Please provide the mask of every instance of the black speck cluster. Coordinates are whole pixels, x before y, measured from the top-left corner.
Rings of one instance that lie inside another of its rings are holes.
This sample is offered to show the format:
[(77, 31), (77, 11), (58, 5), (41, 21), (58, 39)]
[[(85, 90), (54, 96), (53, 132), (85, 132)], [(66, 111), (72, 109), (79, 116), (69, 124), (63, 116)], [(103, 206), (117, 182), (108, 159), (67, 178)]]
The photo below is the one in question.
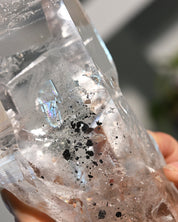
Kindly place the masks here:
[(70, 160), (71, 156), (70, 152), (67, 148), (63, 153), (64, 160), (65, 158), (67, 161)]
[(88, 124), (84, 123), (83, 121), (79, 121), (76, 123), (75, 124), (72, 120), (71, 124), (72, 130), (73, 128), (75, 132), (80, 133), (82, 131), (84, 133), (89, 133), (94, 130), (92, 129), (94, 128), (90, 128)]
[[(96, 155), (91, 147), (95, 145), (88, 135), (91, 132), (95, 130), (96, 129), (90, 128), (88, 124), (84, 122), (85, 120), (82, 118), (83, 121), (72, 121), (70, 123), (71, 134), (75, 135), (74, 138), (76, 139), (70, 139), (72, 140), (67, 139), (66, 141), (66, 145), (65, 149), (62, 154), (65, 160), (68, 161), (77, 161), (77, 166), (84, 164), (83, 166), (87, 168), (89, 170), (87, 174), (89, 182), (90, 181), (95, 179), (95, 175), (93, 174), (92, 176), (92, 167), (94, 168), (98, 166), (103, 163), (102, 156), (101, 158), (102, 153), (97, 154), (100, 155), (100, 159), (96, 160), (93, 157)], [(103, 209), (101, 209), (96, 216), (97, 217), (98, 215), (98, 219), (106, 219), (107, 212)], [(115, 218), (119, 218), (123, 219), (123, 214), (119, 211), (119, 207), (118, 209), (114, 211), (114, 214), (115, 220), (119, 220)], [(79, 183), (83, 186), (85, 185), (82, 185), (83, 181), (79, 178), (77, 178), (76, 181), (77, 185)], [(96, 123), (98, 127), (96, 128), (101, 127), (102, 123), (98, 121)], [(111, 188), (113, 185), (113, 180), (110, 180), (110, 184)], [(97, 206), (97, 202), (93, 202), (92, 206)], [(77, 169), (72, 173), (78, 174), (78, 169)], [(107, 201), (106, 208), (107, 206), (108, 208), (109, 204)], [(90, 115), (95, 115), (94, 113), (90, 113)], [(118, 136), (116, 136), (115, 139), (118, 139)], [(83, 136), (81, 141), (81, 135)], [(88, 118), (88, 115), (85, 117)], [(41, 178), (43, 179), (42, 175)]]
[(86, 153), (90, 156), (94, 156), (94, 152), (92, 151), (86, 151)]
[(91, 141), (90, 139), (86, 141), (88, 142), (86, 144), (88, 147), (93, 145), (92, 139)]
[(104, 219), (106, 215), (106, 211), (104, 210), (100, 210), (98, 214), (98, 219)]

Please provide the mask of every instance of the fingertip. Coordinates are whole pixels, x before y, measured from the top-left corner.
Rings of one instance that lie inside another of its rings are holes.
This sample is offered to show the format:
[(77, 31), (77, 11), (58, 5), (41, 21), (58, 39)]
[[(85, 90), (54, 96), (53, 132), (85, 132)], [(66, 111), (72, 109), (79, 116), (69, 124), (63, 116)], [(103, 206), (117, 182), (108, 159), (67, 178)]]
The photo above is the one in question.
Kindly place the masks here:
[(174, 162), (170, 164), (168, 164), (163, 168), (165, 175), (168, 179), (169, 180), (174, 183), (177, 188), (178, 188), (178, 162)]
[(174, 162), (174, 161), (178, 161), (178, 143), (176, 139), (170, 135), (162, 132), (158, 132), (148, 131), (148, 132), (155, 140), (158, 145), (160, 150), (162, 153), (167, 163)]

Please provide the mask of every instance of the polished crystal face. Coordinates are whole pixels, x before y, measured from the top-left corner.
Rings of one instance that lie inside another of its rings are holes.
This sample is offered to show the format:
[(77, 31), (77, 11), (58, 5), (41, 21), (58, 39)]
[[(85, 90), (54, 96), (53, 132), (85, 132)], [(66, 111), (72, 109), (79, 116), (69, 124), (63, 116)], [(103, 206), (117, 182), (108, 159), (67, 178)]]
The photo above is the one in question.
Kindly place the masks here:
[(0, 63), (0, 180), (1, 187), (13, 192), (20, 200), (46, 213), (56, 221), (77, 222), (114, 221), (157, 222), (178, 221), (178, 210), (176, 206), (178, 202), (178, 193), (174, 186), (163, 176), (162, 168), (165, 162), (159, 151), (145, 131), (139, 124), (121, 92), (118, 85), (117, 73), (111, 57), (98, 35), (86, 18), (78, 2), (74, 0), (54, 1), (56, 0), (29, 1), (18, 0), (14, 1), (1, 1), (0, 6)]

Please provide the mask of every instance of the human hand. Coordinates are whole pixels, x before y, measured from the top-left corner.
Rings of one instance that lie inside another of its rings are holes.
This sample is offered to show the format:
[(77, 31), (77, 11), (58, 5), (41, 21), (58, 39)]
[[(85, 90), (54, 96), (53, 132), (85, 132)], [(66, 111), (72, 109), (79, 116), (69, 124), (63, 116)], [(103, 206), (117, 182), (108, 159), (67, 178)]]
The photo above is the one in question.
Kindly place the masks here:
[(163, 155), (165, 159), (167, 165), (163, 168), (165, 174), (168, 179), (174, 183), (177, 188), (178, 188), (178, 141), (171, 136), (167, 134), (160, 132), (153, 132), (149, 131), (149, 134), (153, 136), (159, 147), (159, 148)]
[[(178, 187), (178, 142), (172, 137), (171, 136), (164, 133), (156, 132), (152, 132), (148, 131), (153, 137), (157, 143), (164, 157), (167, 164), (164, 168), (164, 170), (165, 174), (170, 181), (174, 182), (177, 187)], [(48, 216), (41, 212), (35, 209), (28, 206), (21, 202), (12, 194), (6, 190), (2, 190), (2, 197), (6, 205), (9, 209), (10, 211), (15, 217), (16, 222), (56, 222)]]
[(41, 212), (34, 208), (30, 207), (27, 205), (18, 200), (13, 194), (6, 190), (2, 190), (1, 195), (4, 202), (7, 208), (10, 212), (10, 213), (14, 215), (15, 219), (15, 222), (55, 222), (55, 221), (45, 214)]

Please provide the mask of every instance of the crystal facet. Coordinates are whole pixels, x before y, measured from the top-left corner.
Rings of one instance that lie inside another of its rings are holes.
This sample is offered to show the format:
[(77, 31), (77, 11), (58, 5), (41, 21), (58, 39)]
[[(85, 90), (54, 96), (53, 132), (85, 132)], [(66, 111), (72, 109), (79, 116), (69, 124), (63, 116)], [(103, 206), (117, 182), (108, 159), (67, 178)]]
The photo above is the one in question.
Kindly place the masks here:
[(123, 96), (119, 88), (116, 70), (111, 57), (98, 34), (88, 21), (77, 0), (25, 0), (7, 1), (3, 0), (0, 4), (0, 65), (0, 186), (12, 192), (21, 200), (47, 214), (57, 222), (79, 222), (112, 221), (159, 222), (178, 221), (178, 193), (174, 185), (165, 178), (162, 169), (165, 163), (163, 158), (146, 131), (141, 127)]

